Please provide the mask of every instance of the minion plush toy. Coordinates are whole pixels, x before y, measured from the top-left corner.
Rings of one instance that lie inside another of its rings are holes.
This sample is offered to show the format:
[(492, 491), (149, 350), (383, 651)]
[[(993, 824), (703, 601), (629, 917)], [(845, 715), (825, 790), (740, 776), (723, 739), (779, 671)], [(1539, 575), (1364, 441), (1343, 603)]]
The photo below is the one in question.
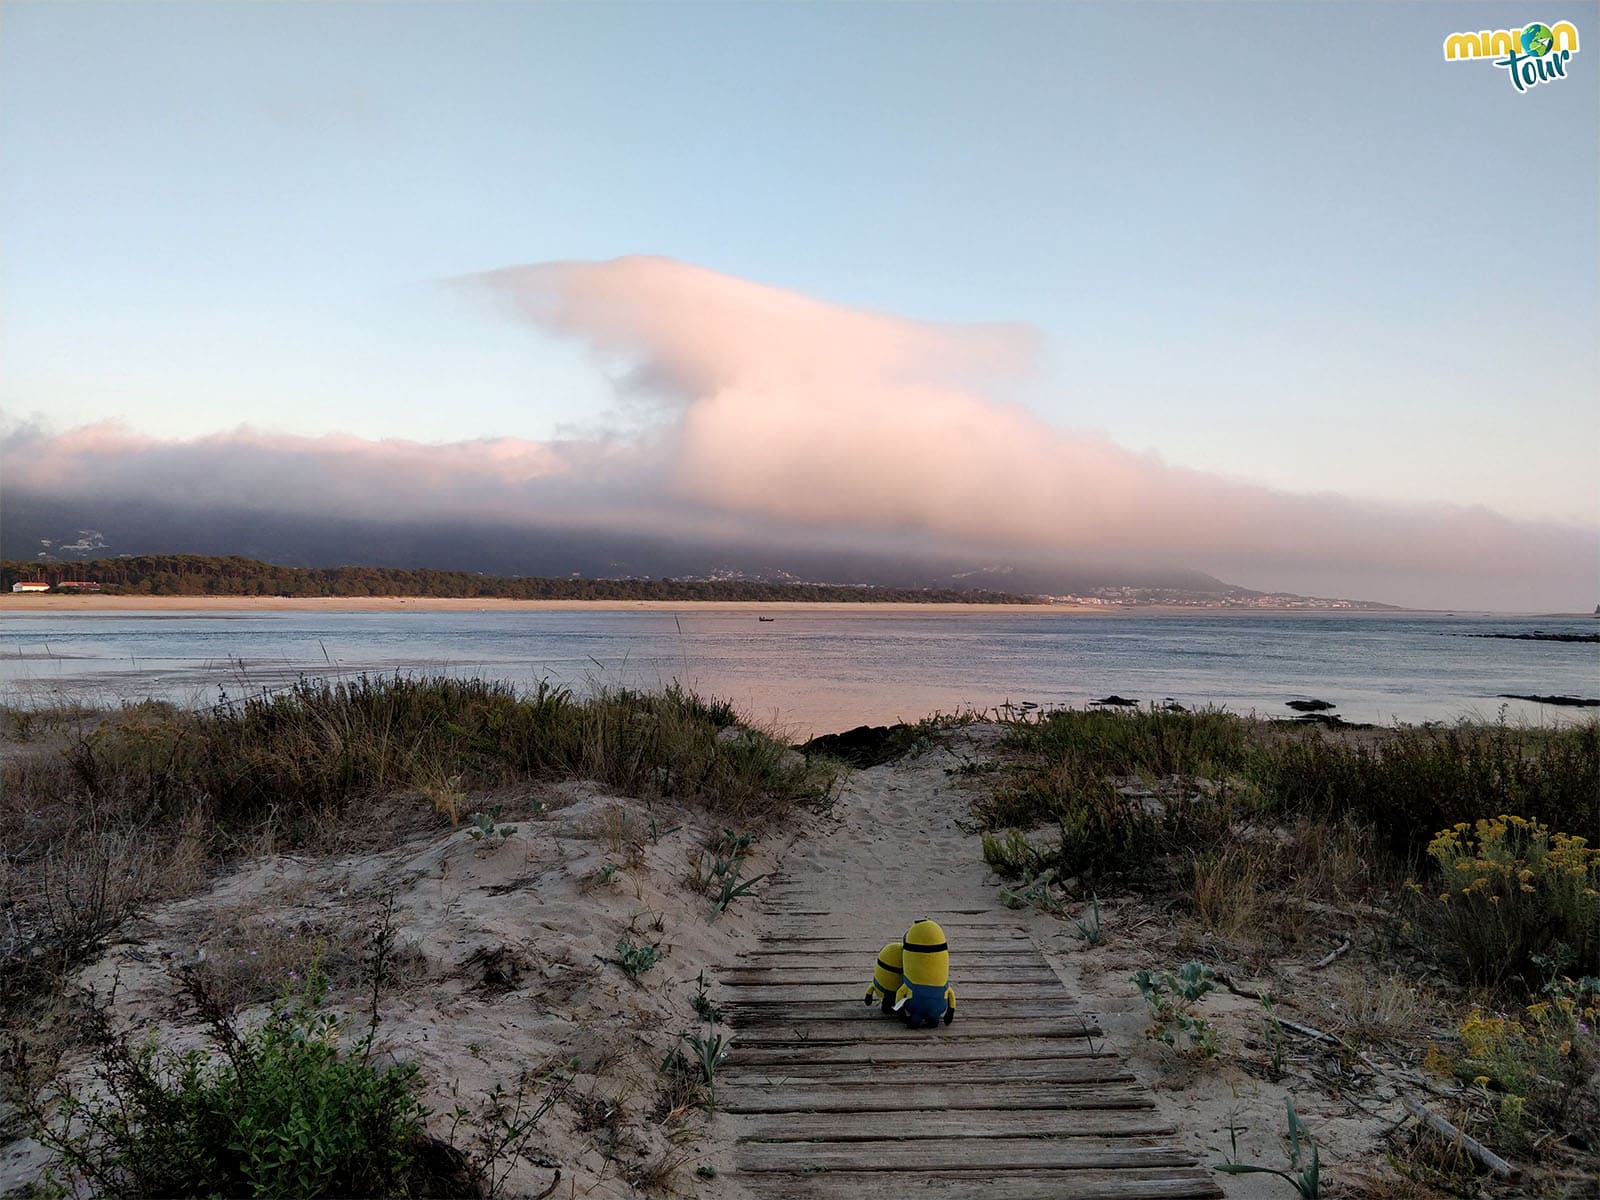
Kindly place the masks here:
[(902, 941), (903, 981), (895, 996), (894, 1008), (911, 1028), (936, 1026), (941, 1018), (947, 1026), (953, 1019), (955, 1011), (955, 995), (949, 984), (949, 958), (946, 937), (941, 927), (931, 919), (918, 920), (909, 930)]
[(898, 940), (886, 944), (878, 954), (873, 977), (865, 997), (865, 1004), (870, 1007), (876, 1000), (880, 1001), (883, 1013), (888, 1014), (893, 1011), (895, 997), (902, 984), (902, 943)]

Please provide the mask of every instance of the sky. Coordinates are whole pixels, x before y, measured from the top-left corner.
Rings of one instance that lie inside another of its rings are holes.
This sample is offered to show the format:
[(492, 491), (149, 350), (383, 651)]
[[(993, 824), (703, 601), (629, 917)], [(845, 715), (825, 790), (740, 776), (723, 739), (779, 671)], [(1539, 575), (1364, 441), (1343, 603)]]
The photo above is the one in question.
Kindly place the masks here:
[[(0, 489), (94, 479), (108, 497), (157, 490), (200, 498), (235, 488), (245, 459), (262, 506), (367, 513), (435, 510), (691, 531), (764, 531), (777, 540), (938, 538), (995, 556), (1113, 554), (1212, 571), (1235, 582), (1426, 605), (1589, 609), (1600, 594), (1600, 39), (1600, 5), (907, 3), (55, 4), (8, 0), (0, 20)], [(1443, 61), (1446, 33), (1568, 20), (1584, 40), (1565, 77), (1518, 93), (1491, 63)]]

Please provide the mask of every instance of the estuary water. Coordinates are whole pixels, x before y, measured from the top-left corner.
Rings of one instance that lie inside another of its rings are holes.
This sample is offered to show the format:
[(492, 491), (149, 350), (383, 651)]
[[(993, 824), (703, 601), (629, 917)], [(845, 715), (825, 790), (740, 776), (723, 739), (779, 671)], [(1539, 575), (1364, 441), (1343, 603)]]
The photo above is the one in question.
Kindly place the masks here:
[(1472, 634), (1551, 632), (1592, 634), (1600, 625), (1593, 618), (1417, 615), (1229, 614), (1168, 615), (820, 610), (776, 605), (761, 611), (703, 608), (675, 611), (513, 611), (5, 613), (0, 619), (0, 691), (8, 701), (39, 704), (66, 700), (102, 704), (152, 697), (198, 705), (292, 684), (297, 678), (395, 672), (486, 676), (528, 686), (541, 679), (582, 689), (602, 685), (655, 688), (676, 680), (735, 703), (746, 715), (777, 724), (794, 738), (966, 708), (991, 709), (1003, 704), (1079, 705), (1114, 694), (1148, 703), (1173, 699), (1189, 707), (1210, 704), (1264, 716), (1291, 716), (1287, 700), (1313, 698), (1330, 701), (1345, 720), (1376, 723), (1496, 719), (1546, 723), (1590, 718), (1599, 711), (1502, 700), (1501, 693), (1600, 697), (1600, 645), (1476, 637)]

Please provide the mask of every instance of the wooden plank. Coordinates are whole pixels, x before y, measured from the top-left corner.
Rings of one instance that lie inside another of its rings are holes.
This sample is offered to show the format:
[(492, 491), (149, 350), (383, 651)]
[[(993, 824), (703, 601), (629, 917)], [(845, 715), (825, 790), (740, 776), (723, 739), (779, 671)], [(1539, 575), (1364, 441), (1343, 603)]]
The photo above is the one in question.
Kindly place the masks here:
[[(820, 948), (801, 946), (781, 948), (767, 947), (745, 951), (740, 958), (741, 965), (760, 967), (775, 961), (795, 959), (810, 961), (852, 963), (875, 956), (884, 943), (873, 944), (868, 938), (840, 948)], [(955, 953), (962, 959), (973, 958), (1000, 961), (1044, 961), (1031, 941), (1018, 939), (996, 948), (975, 947), (958, 943)]]
[(809, 1045), (778, 1047), (745, 1045), (743, 1039), (735, 1036), (730, 1066), (768, 1068), (796, 1064), (922, 1062), (927, 1064), (995, 1061), (1001, 1059), (1012, 1062), (1036, 1060), (1111, 1056), (1103, 1047), (1091, 1047), (1086, 1039), (1055, 1039), (971, 1040), (965, 1043), (955, 1039), (936, 1041), (906, 1039), (894, 1042), (879, 1040), (829, 1045)]
[(988, 1173), (1040, 1169), (1126, 1169), (1190, 1166), (1193, 1162), (1173, 1147), (1144, 1143), (1144, 1139), (1048, 1138), (994, 1138), (976, 1147), (970, 1142), (880, 1141), (863, 1144), (743, 1142), (735, 1154), (741, 1172), (793, 1172), (844, 1169), (873, 1173), (930, 1170)]
[(887, 1045), (899, 1041), (917, 1046), (973, 1042), (986, 1046), (1020, 1037), (1071, 1040), (1103, 1037), (1101, 1028), (1091, 1020), (1054, 1010), (1044, 1016), (1000, 1018), (986, 1016), (981, 1020), (958, 1019), (953, 1025), (913, 1032), (863, 1005), (861, 1016), (826, 1019), (763, 1010), (749, 1019), (737, 1018), (732, 1028), (738, 1048), (763, 1045), (799, 1048), (858, 1044)]
[(1171, 1168), (1067, 1171), (1038, 1168), (1019, 1174), (980, 1180), (969, 1174), (907, 1171), (896, 1182), (893, 1192), (885, 1192), (885, 1175), (868, 1171), (836, 1171), (751, 1177), (750, 1183), (768, 1194), (791, 1200), (856, 1200), (875, 1195), (910, 1196), (925, 1186), (940, 1200), (1216, 1200), (1224, 1195), (1210, 1174), (1195, 1168)]
[[(813, 1005), (788, 1011), (780, 1005), (722, 1005), (726, 1025), (735, 1030), (788, 1029), (799, 1043), (807, 1038), (874, 1037), (889, 1039), (909, 1037), (910, 1031), (900, 1021), (858, 1001), (844, 1005)], [(1099, 1025), (1077, 1013), (1062, 1013), (1060, 1005), (1036, 1005), (1015, 1000), (978, 1005), (965, 1005), (950, 1026), (916, 1030), (922, 1037), (1099, 1037)]]
[[(742, 1006), (848, 1003), (864, 1007), (865, 983), (863, 979), (857, 984), (813, 984), (799, 983), (767, 984), (742, 984), (724, 981), (726, 1002)], [(1053, 977), (1050, 983), (966, 981), (955, 975), (950, 982), (957, 995), (958, 1010), (968, 1002), (1019, 1000), (1041, 1002), (1055, 1001), (1058, 1008), (1063, 997), (1062, 986)]]
[[(769, 900), (761, 906), (765, 914), (782, 919), (797, 916), (829, 919), (834, 922), (856, 926), (874, 923), (864, 919), (861, 913), (840, 911), (820, 906), (814, 901), (776, 902)], [(999, 922), (979, 916), (958, 915), (940, 915), (935, 918), (943, 929), (994, 929), (1013, 930), (1021, 928), (1018, 924)], [(907, 926), (903, 924), (883, 922), (889, 932), (903, 932)]]
[[(1176, 1132), (1170, 1124), (1152, 1113), (1136, 1110), (1095, 1111), (1073, 1110), (1046, 1112), (1026, 1110), (971, 1111), (954, 1110), (835, 1114), (829, 1113), (792, 1113), (748, 1118), (742, 1141), (826, 1141), (846, 1143), (884, 1139), (978, 1139), (997, 1137), (1076, 1135), (1104, 1137), (1166, 1137)], [(969, 1152), (982, 1153), (982, 1148), (968, 1144)]]
[[(850, 984), (858, 979), (869, 979), (877, 961), (871, 954), (852, 963), (816, 963), (781, 960), (769, 966), (732, 966), (725, 971), (718, 971), (717, 978), (729, 984)], [(963, 954), (954, 967), (954, 973), (971, 982), (1046, 982), (1060, 986), (1061, 978), (1038, 958), (1031, 962), (1025, 958), (1002, 963), (987, 959), (980, 962), (969, 962)]]
[[(844, 936), (836, 934), (763, 935), (758, 941), (763, 948), (781, 948), (785, 947), (859, 949), (864, 946), (870, 947), (875, 939), (869, 935)], [(965, 940), (965, 944), (978, 945), (1001, 949), (1018, 945), (1032, 945), (1032, 940), (1023, 931), (1007, 932), (1000, 929), (981, 933), (975, 932)], [(890, 934), (878, 941), (879, 947), (889, 940)]]
[(838, 1113), (904, 1111), (909, 1105), (919, 1109), (949, 1109), (964, 1108), (980, 1110), (1147, 1109), (1154, 1107), (1152, 1098), (1140, 1087), (1122, 1084), (1042, 1084), (1036, 1082), (998, 1085), (981, 1089), (966, 1088), (953, 1084), (921, 1086), (913, 1094), (907, 1089), (814, 1085), (775, 1087), (746, 1086), (732, 1081), (717, 1088), (717, 1108), (730, 1113), (826, 1112)]
[(954, 1065), (907, 1062), (810, 1064), (739, 1070), (728, 1079), (745, 1086), (808, 1087), (827, 1084), (845, 1088), (877, 1087), (914, 1090), (929, 1085), (985, 1086), (1013, 1081), (1074, 1083), (1125, 1082), (1134, 1078), (1119, 1057), (1104, 1055), (1091, 1057), (1021, 1061), (1000, 1060), (986, 1063), (970, 1061)]
[[(766, 952), (751, 951), (740, 965), (756, 968), (772, 965), (773, 961), (789, 961), (814, 956), (817, 960), (844, 963), (873, 962), (884, 943), (861, 940), (823, 947), (802, 945), (782, 948), (769, 947)], [(952, 961), (959, 962), (968, 958), (1039, 964), (1045, 961), (1031, 941), (1018, 939), (1011, 941), (977, 944), (953, 941), (949, 942)]]

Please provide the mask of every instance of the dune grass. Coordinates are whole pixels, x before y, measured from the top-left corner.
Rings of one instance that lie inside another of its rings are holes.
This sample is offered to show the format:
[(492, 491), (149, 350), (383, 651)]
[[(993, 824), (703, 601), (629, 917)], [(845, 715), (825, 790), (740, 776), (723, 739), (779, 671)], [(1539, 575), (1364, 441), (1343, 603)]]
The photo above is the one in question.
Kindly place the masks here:
[[(1205, 712), (1089, 711), (1053, 712), (1010, 724), (1003, 741), (1009, 756), (975, 805), (986, 860), (1003, 878), (1025, 880), (1000, 892), (1063, 913), (1070, 902), (1117, 894), (1150, 923), (1178, 917), (1176, 942), (1243, 976), (1272, 978), (1272, 998), (1305, 1001), (1301, 1019), (1335, 1030), (1341, 1053), (1380, 1043), (1417, 1078), (1432, 1076), (1434, 1102), (1460, 1127), (1503, 1152), (1525, 1155), (1541, 1196), (1589, 1195), (1600, 1138), (1600, 851), (1600, 723), (1536, 729), (1508, 724), (1326, 729)], [(1389, 1163), (1407, 1180), (1428, 1180), (1459, 1195), (1478, 1194), (1470, 1160), (1434, 1165), (1430, 1141), (1397, 1145)], [(1266, 1035), (1266, 1062), (1245, 1047), (1228, 1053), (1273, 1079), (1281, 1071), (1282, 1043)], [(1347, 952), (1340, 969), (1311, 974)]]
[[(1258, 721), (1215, 710), (1196, 712), (1070, 710), (1012, 722), (1003, 741), (1011, 759), (975, 812), (987, 830), (986, 858), (1005, 875), (1052, 870), (1056, 878), (1182, 895), (1206, 929), (1235, 935), (1265, 924), (1288, 936), (1301, 926), (1283, 900), (1340, 905), (1414, 878), (1413, 893), (1437, 897), (1479, 877), (1445, 881), (1433, 848), (1442, 832), (1497, 818), (1536, 826), (1564, 839), (1586, 872), (1600, 832), (1600, 722), (1551, 729), (1498, 724), (1335, 730)], [(1516, 946), (1497, 945), (1494, 955), (1506, 978), (1534, 984), (1532, 963), (1559, 944), (1573, 963), (1586, 963), (1600, 948), (1594, 905), (1571, 903), (1556, 909), (1540, 901), (1520, 925)], [(1473, 923), (1459, 918), (1467, 900), (1491, 901), (1474, 893), (1458, 900), (1447, 921), (1431, 906), (1410, 902), (1418, 928), (1438, 938), (1446, 958), (1477, 963), (1484, 955), (1462, 943)], [(1505, 914), (1529, 897), (1542, 863), (1529, 859), (1515, 896), (1492, 899), (1493, 911)], [(1483, 983), (1489, 974), (1479, 963), (1469, 981)], [(1025, 844), (1007, 831), (1032, 831)]]
[(672, 798), (751, 825), (827, 795), (836, 773), (831, 762), (798, 754), (764, 730), (742, 726), (730, 706), (674, 686), (658, 693), (615, 689), (584, 698), (545, 684), (526, 692), (491, 680), (397, 677), (304, 682), (278, 694), (249, 697), (200, 712), (146, 703), (88, 722), (61, 750), (17, 757), (0, 767), (0, 978), (0, 1004), (37, 990), (38, 976), (77, 962), (138, 905), (189, 891), (209, 872), (259, 848), (331, 847), (402, 798), (455, 822), (472, 791), (567, 778), (587, 778), (625, 795)]

